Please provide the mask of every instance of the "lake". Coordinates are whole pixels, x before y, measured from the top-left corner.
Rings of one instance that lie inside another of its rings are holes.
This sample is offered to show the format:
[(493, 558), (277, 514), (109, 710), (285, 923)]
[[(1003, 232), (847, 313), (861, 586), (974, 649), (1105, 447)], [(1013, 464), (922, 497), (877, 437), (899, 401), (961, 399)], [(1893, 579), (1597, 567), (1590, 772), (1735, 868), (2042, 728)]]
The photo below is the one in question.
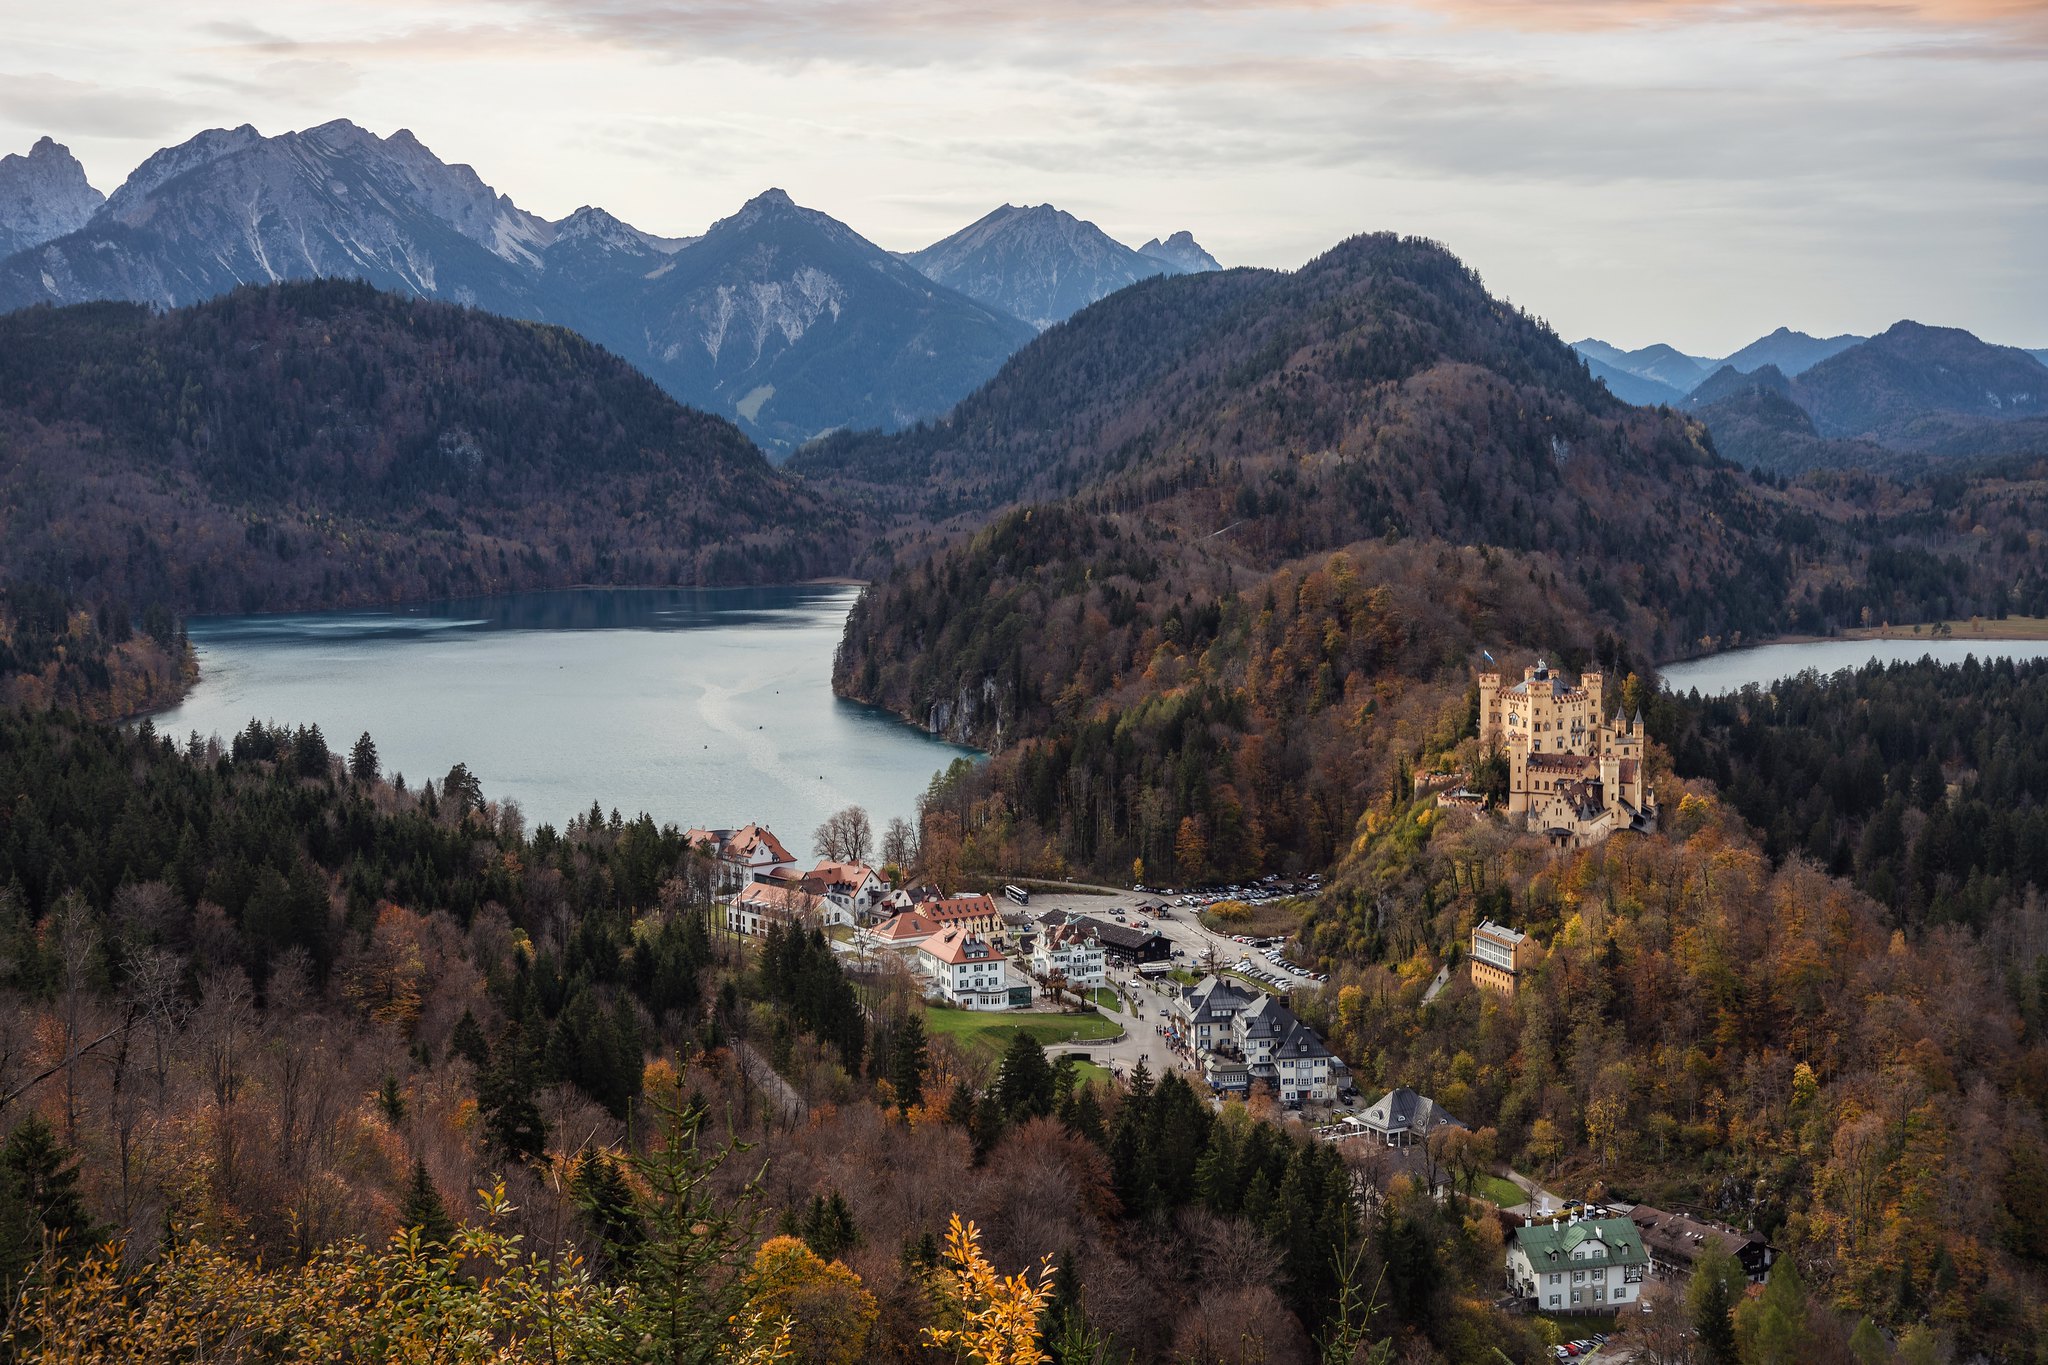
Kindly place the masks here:
[(1941, 663), (1959, 664), (1969, 657), (2030, 659), (2048, 657), (2048, 640), (2009, 640), (1965, 639), (1931, 640), (1870, 639), (1866, 640), (1830, 640), (1777, 644), (1740, 649), (1664, 667), (1661, 674), (1668, 689), (1681, 693), (1697, 690), (1703, 697), (1736, 691), (1752, 683), (1763, 686), (1811, 669), (1825, 675), (1873, 662), (1916, 662), (1928, 656)]
[(581, 590), (455, 601), (391, 610), (192, 619), (188, 624), (202, 679), (181, 705), (154, 717), (158, 729), (182, 742), (191, 731), (228, 738), (255, 719), (292, 726), (318, 724), (332, 749), (344, 753), (365, 730), (374, 737), (385, 773), (438, 782), (457, 761), (469, 765), (490, 799), (515, 799), (532, 826), (588, 811), (593, 799), (630, 817), (644, 810), (659, 822), (725, 828), (756, 820), (772, 827), (801, 858), (826, 814), (852, 803), (868, 809), (878, 838), (891, 816), (914, 817), (916, 800), (935, 772), (971, 751), (939, 741), (879, 710), (836, 698), (829, 686), (833, 656), (858, 588), (809, 585), (755, 589)]

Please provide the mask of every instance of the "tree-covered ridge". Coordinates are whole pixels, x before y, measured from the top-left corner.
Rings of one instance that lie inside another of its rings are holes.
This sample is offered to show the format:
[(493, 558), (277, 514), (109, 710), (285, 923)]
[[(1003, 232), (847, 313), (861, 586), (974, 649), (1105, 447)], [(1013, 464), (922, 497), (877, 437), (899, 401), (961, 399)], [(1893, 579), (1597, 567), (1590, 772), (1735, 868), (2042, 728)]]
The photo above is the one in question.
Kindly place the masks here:
[[(1425, 800), (1378, 812), (1303, 922), (1295, 955), (1331, 966), (1332, 987), (1295, 1000), (1358, 1074), (1361, 1090), (1410, 1084), (1480, 1131), (1501, 1156), (1554, 1191), (1698, 1211), (1766, 1234), (1832, 1304), (1902, 1332), (1924, 1323), (1994, 1357), (2020, 1356), (2048, 1325), (2039, 1315), (2048, 1274), (2048, 1018), (2041, 916), (2030, 900), (1980, 939), (1956, 925), (1898, 928), (1899, 914), (1804, 861), (1775, 866), (1734, 810), (1700, 787), (1665, 778), (1666, 831), (1566, 853)], [(1506, 999), (1470, 983), (1463, 952), (1481, 917), (1531, 933), (1544, 951)], [(1451, 983), (1426, 1006), (1421, 997), (1445, 964)]]
[(0, 568), (10, 578), (60, 587), (82, 601), (202, 611), (337, 605), (592, 582), (684, 584), (792, 579), (838, 567), (842, 541), (809, 532), (817, 507), (725, 421), (675, 404), (627, 365), (569, 332), (447, 305), (399, 299), (351, 282), (326, 281), (247, 289), (167, 314), (119, 303), (31, 309), (0, 318), (0, 478), (7, 514)]
[(1858, 884), (1911, 929), (1958, 922), (1978, 932), (2009, 932), (2026, 905), (2048, 890), (2048, 661), (1972, 660), (1956, 668), (1931, 663), (1874, 665), (1824, 678), (1813, 673), (1724, 697), (1684, 701), (1666, 697), (1652, 710), (1652, 734), (1669, 747), (1680, 774), (1712, 779), (1744, 817), (1763, 832), (1772, 858), (1803, 857)]
[(2019, 467), (1911, 484), (1831, 473), (1795, 487), (1723, 462), (1696, 421), (1614, 403), (1547, 327), (1489, 298), (1478, 279), (1436, 244), (1384, 236), (1354, 239), (1291, 275), (1236, 273), (1145, 282), (1051, 329), (945, 423), (889, 438), (847, 438), (807, 463), (832, 489), (926, 496), (934, 513), (1043, 497), (943, 546), (903, 538), (852, 617), (834, 670), (837, 689), (999, 754), (956, 800), (967, 853), (995, 871), (1064, 866), (1122, 873), (1137, 859), (1170, 881), (1323, 865), (1344, 845), (1354, 820), (1443, 726), (1482, 648), (1539, 652), (1570, 666), (1631, 667), (1781, 632), (2019, 610), (2043, 592), (2043, 553), (2025, 527), (2043, 512), (2041, 486)]

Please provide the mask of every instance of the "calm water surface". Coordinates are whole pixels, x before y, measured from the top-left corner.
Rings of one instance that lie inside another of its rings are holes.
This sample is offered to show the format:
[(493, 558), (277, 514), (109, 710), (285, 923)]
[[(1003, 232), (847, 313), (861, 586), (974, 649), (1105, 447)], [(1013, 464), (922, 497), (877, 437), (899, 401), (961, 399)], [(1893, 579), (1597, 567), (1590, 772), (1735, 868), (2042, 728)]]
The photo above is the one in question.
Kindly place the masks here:
[(2032, 640), (2007, 641), (1971, 639), (1967, 640), (1836, 640), (1768, 645), (1731, 651), (1702, 659), (1668, 665), (1662, 671), (1666, 687), (1675, 692), (1698, 691), (1703, 697), (1735, 691), (1752, 683), (1762, 686), (1811, 670), (1827, 675), (1846, 669), (1857, 669), (1871, 662), (1914, 662), (1930, 657), (1940, 663), (1959, 664), (1972, 655), (1981, 661), (1997, 658), (2033, 659), (2048, 656), (2048, 641)]
[(878, 710), (837, 699), (829, 688), (832, 658), (858, 589), (832, 586), (713, 590), (585, 590), (449, 602), (387, 611), (193, 619), (189, 624), (202, 679), (183, 704), (154, 718), (160, 731), (182, 740), (192, 731), (229, 737), (254, 718), (289, 725), (319, 724), (331, 747), (343, 752), (366, 730), (376, 741), (385, 773), (438, 782), (457, 761), (468, 764), (491, 799), (517, 799), (530, 821), (560, 824), (592, 804), (686, 825), (734, 826), (754, 819), (771, 825), (800, 857), (809, 852), (811, 831), (832, 811), (855, 802), (868, 808), (878, 835), (891, 816), (909, 816), (933, 773), (969, 751), (938, 741)]

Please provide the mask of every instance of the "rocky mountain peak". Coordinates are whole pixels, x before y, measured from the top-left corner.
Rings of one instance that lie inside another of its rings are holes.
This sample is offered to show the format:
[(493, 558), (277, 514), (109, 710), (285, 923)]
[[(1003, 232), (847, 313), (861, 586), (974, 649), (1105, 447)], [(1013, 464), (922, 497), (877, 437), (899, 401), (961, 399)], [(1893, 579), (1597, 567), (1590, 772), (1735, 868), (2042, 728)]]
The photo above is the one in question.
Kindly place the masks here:
[(10, 154), (0, 158), (0, 257), (33, 247), (81, 228), (104, 203), (104, 196), (88, 182), (83, 168), (66, 147), (45, 134), (32, 147), (27, 155)]
[(1165, 262), (1184, 273), (1195, 273), (1220, 270), (1221, 264), (1197, 242), (1188, 230), (1180, 230), (1163, 240), (1153, 238), (1137, 249), (1140, 254)]

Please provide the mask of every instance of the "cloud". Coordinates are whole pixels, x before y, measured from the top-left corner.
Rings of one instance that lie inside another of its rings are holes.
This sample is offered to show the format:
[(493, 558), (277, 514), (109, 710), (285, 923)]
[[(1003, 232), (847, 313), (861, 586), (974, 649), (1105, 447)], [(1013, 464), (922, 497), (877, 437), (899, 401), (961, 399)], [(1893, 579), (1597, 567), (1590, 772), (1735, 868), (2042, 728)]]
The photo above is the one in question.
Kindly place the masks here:
[(207, 117), (207, 105), (156, 91), (123, 86), (119, 88), (42, 72), (0, 72), (0, 117), (25, 127), (41, 129), (63, 137), (146, 138), (159, 135), (163, 129), (198, 122)]

